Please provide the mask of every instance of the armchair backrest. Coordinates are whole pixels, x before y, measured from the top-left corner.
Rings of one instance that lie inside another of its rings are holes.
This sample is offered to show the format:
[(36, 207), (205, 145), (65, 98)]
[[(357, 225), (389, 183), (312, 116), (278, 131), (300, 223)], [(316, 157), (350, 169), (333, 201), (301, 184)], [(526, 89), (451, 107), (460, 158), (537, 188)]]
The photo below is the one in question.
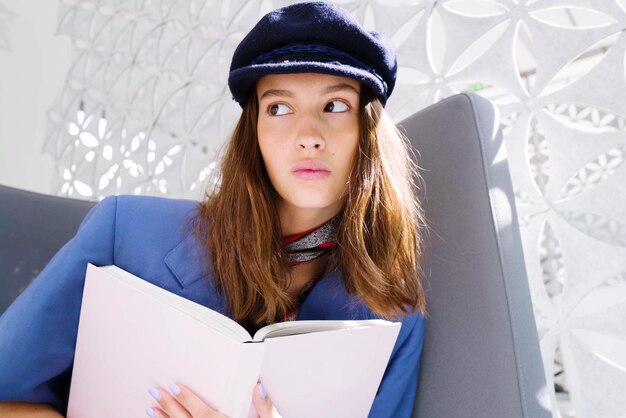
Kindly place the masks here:
[(0, 315), (8, 306), (34, 278), (60, 248), (73, 236), (86, 213), (96, 203), (30, 192), (0, 185)]
[(482, 417), (533, 418), (550, 417), (548, 394), (531, 301), (510, 177), (496, 109), (489, 101), (473, 94), (462, 94), (450, 97), (421, 111), (400, 123), (415, 148), (425, 187), (422, 199), (430, 229), (427, 253), (423, 263), (423, 270), (427, 280), (427, 319), (418, 390), (414, 417)]

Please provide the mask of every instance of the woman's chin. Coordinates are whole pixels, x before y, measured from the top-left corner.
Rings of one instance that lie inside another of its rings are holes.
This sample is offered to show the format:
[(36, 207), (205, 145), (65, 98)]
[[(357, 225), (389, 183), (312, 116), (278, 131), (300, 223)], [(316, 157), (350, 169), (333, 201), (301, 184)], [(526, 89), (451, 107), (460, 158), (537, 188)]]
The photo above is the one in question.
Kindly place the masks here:
[(311, 199), (310, 195), (305, 199), (296, 199), (289, 201), (284, 201), (285, 204), (292, 210), (308, 212), (314, 213), (319, 212), (332, 216), (339, 212), (342, 205), (341, 201), (329, 199)]

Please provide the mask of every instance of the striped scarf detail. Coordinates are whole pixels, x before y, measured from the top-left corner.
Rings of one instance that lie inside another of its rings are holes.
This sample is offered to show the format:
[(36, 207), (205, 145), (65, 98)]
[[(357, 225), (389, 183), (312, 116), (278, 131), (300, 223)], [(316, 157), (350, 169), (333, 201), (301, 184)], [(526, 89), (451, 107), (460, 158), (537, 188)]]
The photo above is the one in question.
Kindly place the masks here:
[(337, 243), (336, 238), (339, 221), (338, 217), (334, 217), (324, 224), (306, 231), (290, 236), (283, 238), (282, 243), (284, 248), (288, 255), (288, 263), (292, 266), (308, 262), (313, 260), (329, 252)]

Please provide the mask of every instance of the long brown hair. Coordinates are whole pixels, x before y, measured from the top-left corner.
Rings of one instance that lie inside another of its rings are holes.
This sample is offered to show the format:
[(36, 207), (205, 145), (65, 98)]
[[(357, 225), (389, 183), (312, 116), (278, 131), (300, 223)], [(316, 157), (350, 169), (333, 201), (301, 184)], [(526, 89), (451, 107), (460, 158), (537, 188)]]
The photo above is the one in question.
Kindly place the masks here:
[[(363, 87), (360, 114), (360, 137), (359, 151), (354, 163), (337, 236), (338, 245), (332, 257), (332, 267), (340, 268), (347, 291), (361, 298), (377, 315), (393, 319), (403, 313), (415, 311), (425, 314), (425, 299), (419, 266), (422, 247), (423, 215), (415, 195), (416, 168), (410, 156), (410, 145), (386, 114), (381, 103)], [(217, 290), (224, 293), (229, 310), (236, 320), (259, 324), (273, 322), (288, 310), (291, 300), (287, 292), (289, 266), (281, 245), (281, 232), (276, 203), (276, 194), (265, 170), (257, 139), (258, 104), (254, 88), (236, 127), (221, 162), (219, 187), (200, 204), (194, 230), (210, 257)]]

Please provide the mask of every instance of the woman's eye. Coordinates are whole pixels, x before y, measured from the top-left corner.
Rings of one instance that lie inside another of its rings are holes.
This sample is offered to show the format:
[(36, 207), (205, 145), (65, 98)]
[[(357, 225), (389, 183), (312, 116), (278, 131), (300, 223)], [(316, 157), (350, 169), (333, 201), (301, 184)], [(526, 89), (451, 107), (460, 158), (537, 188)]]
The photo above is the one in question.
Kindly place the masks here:
[(269, 114), (273, 115), (274, 116), (279, 116), (287, 114), (291, 112), (290, 108), (286, 105), (281, 103), (276, 103), (278, 104), (273, 104), (269, 106), (268, 110)]
[(327, 103), (324, 109), (325, 112), (328, 112), (339, 113), (348, 111), (350, 108), (346, 103), (340, 100), (334, 100), (328, 103)]

